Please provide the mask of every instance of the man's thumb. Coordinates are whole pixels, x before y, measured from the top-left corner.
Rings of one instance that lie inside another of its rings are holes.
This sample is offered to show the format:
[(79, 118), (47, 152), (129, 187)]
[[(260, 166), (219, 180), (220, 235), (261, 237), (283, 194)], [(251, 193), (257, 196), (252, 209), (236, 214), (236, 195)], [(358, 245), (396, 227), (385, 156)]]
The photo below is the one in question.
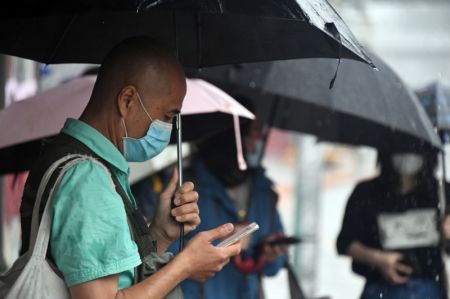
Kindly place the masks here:
[(172, 198), (172, 196), (174, 193), (177, 187), (178, 179), (178, 172), (177, 168), (175, 168), (171, 179), (168, 185), (164, 191), (163, 192), (162, 196), (165, 197)]
[(227, 223), (208, 231), (208, 237), (209, 241), (212, 241), (217, 239), (226, 237), (232, 233), (234, 228), (233, 224), (229, 223)]

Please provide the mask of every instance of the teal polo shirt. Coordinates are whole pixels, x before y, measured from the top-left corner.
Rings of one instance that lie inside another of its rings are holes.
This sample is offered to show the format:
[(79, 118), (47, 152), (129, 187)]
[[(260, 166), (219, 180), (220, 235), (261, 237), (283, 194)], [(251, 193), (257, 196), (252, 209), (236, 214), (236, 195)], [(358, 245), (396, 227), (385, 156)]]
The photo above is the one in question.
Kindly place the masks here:
[[(121, 197), (116, 191), (109, 174), (104, 168), (90, 161), (85, 161), (79, 163), (67, 171), (56, 191), (53, 203), (53, 218), (51, 236), (51, 252), (58, 268), (64, 275), (65, 282), (69, 287), (92, 280), (114, 274), (119, 274), (119, 289), (131, 286), (134, 281), (134, 268), (142, 263), (136, 245), (132, 239), (127, 220), (125, 208)], [(68, 119), (63, 127), (62, 132), (76, 138), (113, 166), (112, 172), (116, 175), (120, 183), (134, 206), (136, 206), (128, 181), (129, 167), (121, 152), (103, 135), (91, 126), (79, 120)]]

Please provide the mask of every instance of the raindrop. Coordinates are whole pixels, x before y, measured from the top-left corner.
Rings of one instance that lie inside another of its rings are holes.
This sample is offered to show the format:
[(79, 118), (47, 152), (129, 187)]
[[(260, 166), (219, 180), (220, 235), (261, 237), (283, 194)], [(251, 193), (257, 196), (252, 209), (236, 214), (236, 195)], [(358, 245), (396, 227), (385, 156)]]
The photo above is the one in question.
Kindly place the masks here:
[(383, 298), (383, 293), (381, 291), (379, 297), (382, 298)]
[(255, 88), (256, 87), (256, 83), (253, 81), (252, 80), (249, 84), (250, 89), (251, 88)]

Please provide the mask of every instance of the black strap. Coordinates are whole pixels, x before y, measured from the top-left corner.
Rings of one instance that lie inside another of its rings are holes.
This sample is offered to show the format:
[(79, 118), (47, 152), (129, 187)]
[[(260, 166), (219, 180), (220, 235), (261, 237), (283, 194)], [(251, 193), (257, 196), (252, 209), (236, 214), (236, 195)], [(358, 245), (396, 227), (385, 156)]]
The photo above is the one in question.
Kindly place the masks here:
[(288, 278), (290, 294), (291, 299), (306, 299), (306, 297), (301, 288), (300, 284), (296, 275), (289, 262), (286, 263), (286, 267), (288, 274)]
[[(286, 271), (287, 269), (290, 297), (292, 299), (307, 299), (300, 285), (298, 278), (293, 269), (288, 259), (287, 258), (285, 265)], [(276, 207), (277, 209), (278, 196), (276, 192), (272, 189), (270, 189), (270, 194), (269, 194), (272, 205), (272, 214), (270, 226), (273, 232), (275, 227)], [(260, 284), (259, 293), (259, 299), (264, 299), (264, 291), (262, 287), (262, 274), (259, 277), (259, 286)]]
[(156, 252), (156, 241), (152, 240), (150, 234), (147, 224), (143, 215), (140, 210), (133, 207), (124, 190), (122, 186), (116, 177), (112, 173), (111, 177), (115, 185), (116, 191), (121, 197), (124, 203), (128, 221), (133, 235), (134, 241), (137, 243), (138, 249), (141, 259), (148, 255), (152, 252)]
[(258, 291), (257, 298), (260, 299), (265, 299), (265, 295), (263, 285), (263, 277), (262, 273), (258, 273)]

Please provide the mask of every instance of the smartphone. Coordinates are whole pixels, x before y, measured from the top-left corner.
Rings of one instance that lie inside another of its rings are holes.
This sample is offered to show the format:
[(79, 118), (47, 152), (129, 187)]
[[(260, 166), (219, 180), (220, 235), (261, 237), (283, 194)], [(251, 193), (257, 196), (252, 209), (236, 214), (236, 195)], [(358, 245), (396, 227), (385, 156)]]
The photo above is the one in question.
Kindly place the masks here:
[(226, 247), (231, 245), (237, 242), (244, 237), (254, 232), (259, 229), (259, 225), (254, 222), (244, 227), (230, 236), (220, 242), (217, 246), (218, 247)]
[(268, 242), (268, 243), (270, 246), (283, 245), (291, 245), (296, 244), (301, 242), (301, 240), (299, 238), (295, 237), (283, 237), (276, 239)]
[[(409, 252), (407, 253), (403, 253), (403, 258), (401, 262), (409, 266), (413, 269), (413, 273), (416, 275), (423, 275), (422, 267), (421, 266), (417, 257), (413, 254)], [(400, 273), (401, 275), (403, 274), (401, 273)]]

